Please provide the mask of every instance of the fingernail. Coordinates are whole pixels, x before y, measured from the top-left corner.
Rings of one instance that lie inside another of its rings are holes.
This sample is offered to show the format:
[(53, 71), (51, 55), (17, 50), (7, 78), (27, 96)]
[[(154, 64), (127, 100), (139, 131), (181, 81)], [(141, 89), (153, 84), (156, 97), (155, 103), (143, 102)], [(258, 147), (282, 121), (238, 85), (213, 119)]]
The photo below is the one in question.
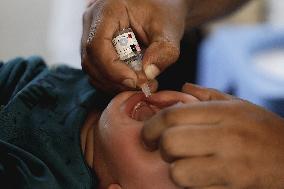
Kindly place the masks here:
[(133, 79), (126, 79), (121, 83), (124, 85), (130, 88), (136, 88), (136, 85)]
[(154, 79), (160, 74), (160, 70), (159, 69), (156, 65), (152, 64), (151, 64), (147, 66), (146, 65), (145, 72), (146, 76), (149, 80), (153, 80)]

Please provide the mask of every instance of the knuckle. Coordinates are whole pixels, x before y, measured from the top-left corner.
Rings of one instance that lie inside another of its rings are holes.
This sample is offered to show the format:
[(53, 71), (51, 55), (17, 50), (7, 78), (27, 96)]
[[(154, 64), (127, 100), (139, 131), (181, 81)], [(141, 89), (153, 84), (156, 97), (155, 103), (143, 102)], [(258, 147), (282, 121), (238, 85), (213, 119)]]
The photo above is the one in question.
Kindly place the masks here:
[(243, 131), (241, 131), (237, 129), (233, 129), (231, 128), (226, 135), (225, 135), (223, 144), (226, 145), (226, 146), (228, 150), (232, 150), (236, 153), (242, 152), (247, 144), (246, 136), (247, 134)]
[(141, 131), (141, 135), (144, 142), (145, 144), (145, 140), (147, 142), (152, 140), (153, 137), (152, 136), (151, 125), (145, 125), (142, 129)]
[[(206, 93), (207, 100), (212, 100), (221, 99), (219, 98), (223, 96), (222, 95), (218, 90), (212, 88), (208, 88), (207, 92)], [(224, 98), (220, 98), (222, 99)]]
[(159, 39), (158, 41), (153, 43), (152, 47), (153, 48), (151, 49), (158, 53), (155, 56), (156, 62), (157, 60), (158, 65), (163, 66), (159, 68), (162, 69), (166, 69), (163, 67), (166, 67), (170, 65), (171, 64), (176, 63), (180, 55), (180, 49), (172, 42), (168, 41), (164, 39)]
[(176, 59), (178, 59), (180, 55), (180, 48), (174, 45), (173, 44), (171, 48), (172, 54), (172, 56)]
[(189, 183), (188, 183), (186, 175), (183, 170), (184, 165), (182, 165), (184, 164), (180, 162), (176, 162), (172, 164), (170, 168), (170, 176), (174, 182), (178, 185), (182, 187), (187, 187), (185, 186), (189, 187)]
[(173, 42), (166, 42), (165, 49), (166, 53), (171, 60), (169, 61), (174, 62), (176, 62), (178, 59), (180, 55), (180, 48), (172, 43)]
[(203, 92), (204, 100), (207, 101), (211, 101), (212, 99), (212, 94), (210, 90), (206, 90)]
[(161, 150), (163, 151), (164, 155), (166, 155), (168, 157), (174, 156), (175, 152), (175, 146), (174, 144), (175, 138), (171, 131), (165, 131), (162, 136), (161, 139), (160, 146), (161, 144)]
[(163, 110), (161, 114), (161, 117), (163, 121), (164, 126), (167, 127), (171, 126), (174, 122), (174, 120), (175, 116), (174, 116), (172, 111), (168, 110)]
[(231, 137), (228, 137), (231, 139), (228, 139), (232, 142), (232, 146), (239, 150), (239, 151), (243, 151), (242, 150), (246, 142), (245, 141), (245, 137), (244, 139), (243, 133), (239, 132), (235, 132), (232, 136), (231, 134)]

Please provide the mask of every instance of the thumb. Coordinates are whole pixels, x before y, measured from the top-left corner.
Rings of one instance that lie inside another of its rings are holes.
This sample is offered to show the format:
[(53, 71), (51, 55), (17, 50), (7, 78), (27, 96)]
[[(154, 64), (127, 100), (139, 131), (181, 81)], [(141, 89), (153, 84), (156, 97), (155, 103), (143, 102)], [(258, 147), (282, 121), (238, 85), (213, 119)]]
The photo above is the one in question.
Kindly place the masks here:
[(180, 49), (178, 45), (176, 45), (172, 42), (166, 41), (154, 41), (146, 50), (143, 59), (143, 66), (146, 76), (149, 80), (153, 80), (154, 79), (169, 66), (174, 63), (176, 62), (179, 57), (180, 53)]

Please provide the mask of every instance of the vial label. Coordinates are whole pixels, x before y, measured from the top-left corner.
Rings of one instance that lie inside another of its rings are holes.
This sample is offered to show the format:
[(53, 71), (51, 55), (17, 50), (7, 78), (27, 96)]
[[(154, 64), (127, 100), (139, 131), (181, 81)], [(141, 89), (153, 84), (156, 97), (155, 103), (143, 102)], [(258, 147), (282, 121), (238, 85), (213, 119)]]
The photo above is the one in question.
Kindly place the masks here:
[(137, 55), (137, 53), (141, 53), (141, 49), (136, 38), (134, 33), (132, 32), (126, 32), (128, 33), (124, 33), (116, 37), (112, 40), (114, 46), (121, 60), (123, 60), (123, 61)]

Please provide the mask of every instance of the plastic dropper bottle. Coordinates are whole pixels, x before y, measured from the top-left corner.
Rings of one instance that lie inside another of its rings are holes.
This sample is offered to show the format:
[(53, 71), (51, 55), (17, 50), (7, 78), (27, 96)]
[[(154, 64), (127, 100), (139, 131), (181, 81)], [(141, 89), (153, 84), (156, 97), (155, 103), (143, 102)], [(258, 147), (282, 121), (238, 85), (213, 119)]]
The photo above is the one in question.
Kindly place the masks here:
[[(125, 63), (133, 70), (137, 73), (139, 74), (139, 73), (143, 72), (143, 68), (142, 63), (143, 53), (138, 42), (134, 33), (131, 28), (127, 28), (120, 31), (116, 33), (112, 41), (115, 48), (119, 56), (120, 60), (121, 60)], [(146, 97), (147, 97), (151, 96), (151, 92), (147, 82), (145, 83), (140, 86), (142, 90)]]

